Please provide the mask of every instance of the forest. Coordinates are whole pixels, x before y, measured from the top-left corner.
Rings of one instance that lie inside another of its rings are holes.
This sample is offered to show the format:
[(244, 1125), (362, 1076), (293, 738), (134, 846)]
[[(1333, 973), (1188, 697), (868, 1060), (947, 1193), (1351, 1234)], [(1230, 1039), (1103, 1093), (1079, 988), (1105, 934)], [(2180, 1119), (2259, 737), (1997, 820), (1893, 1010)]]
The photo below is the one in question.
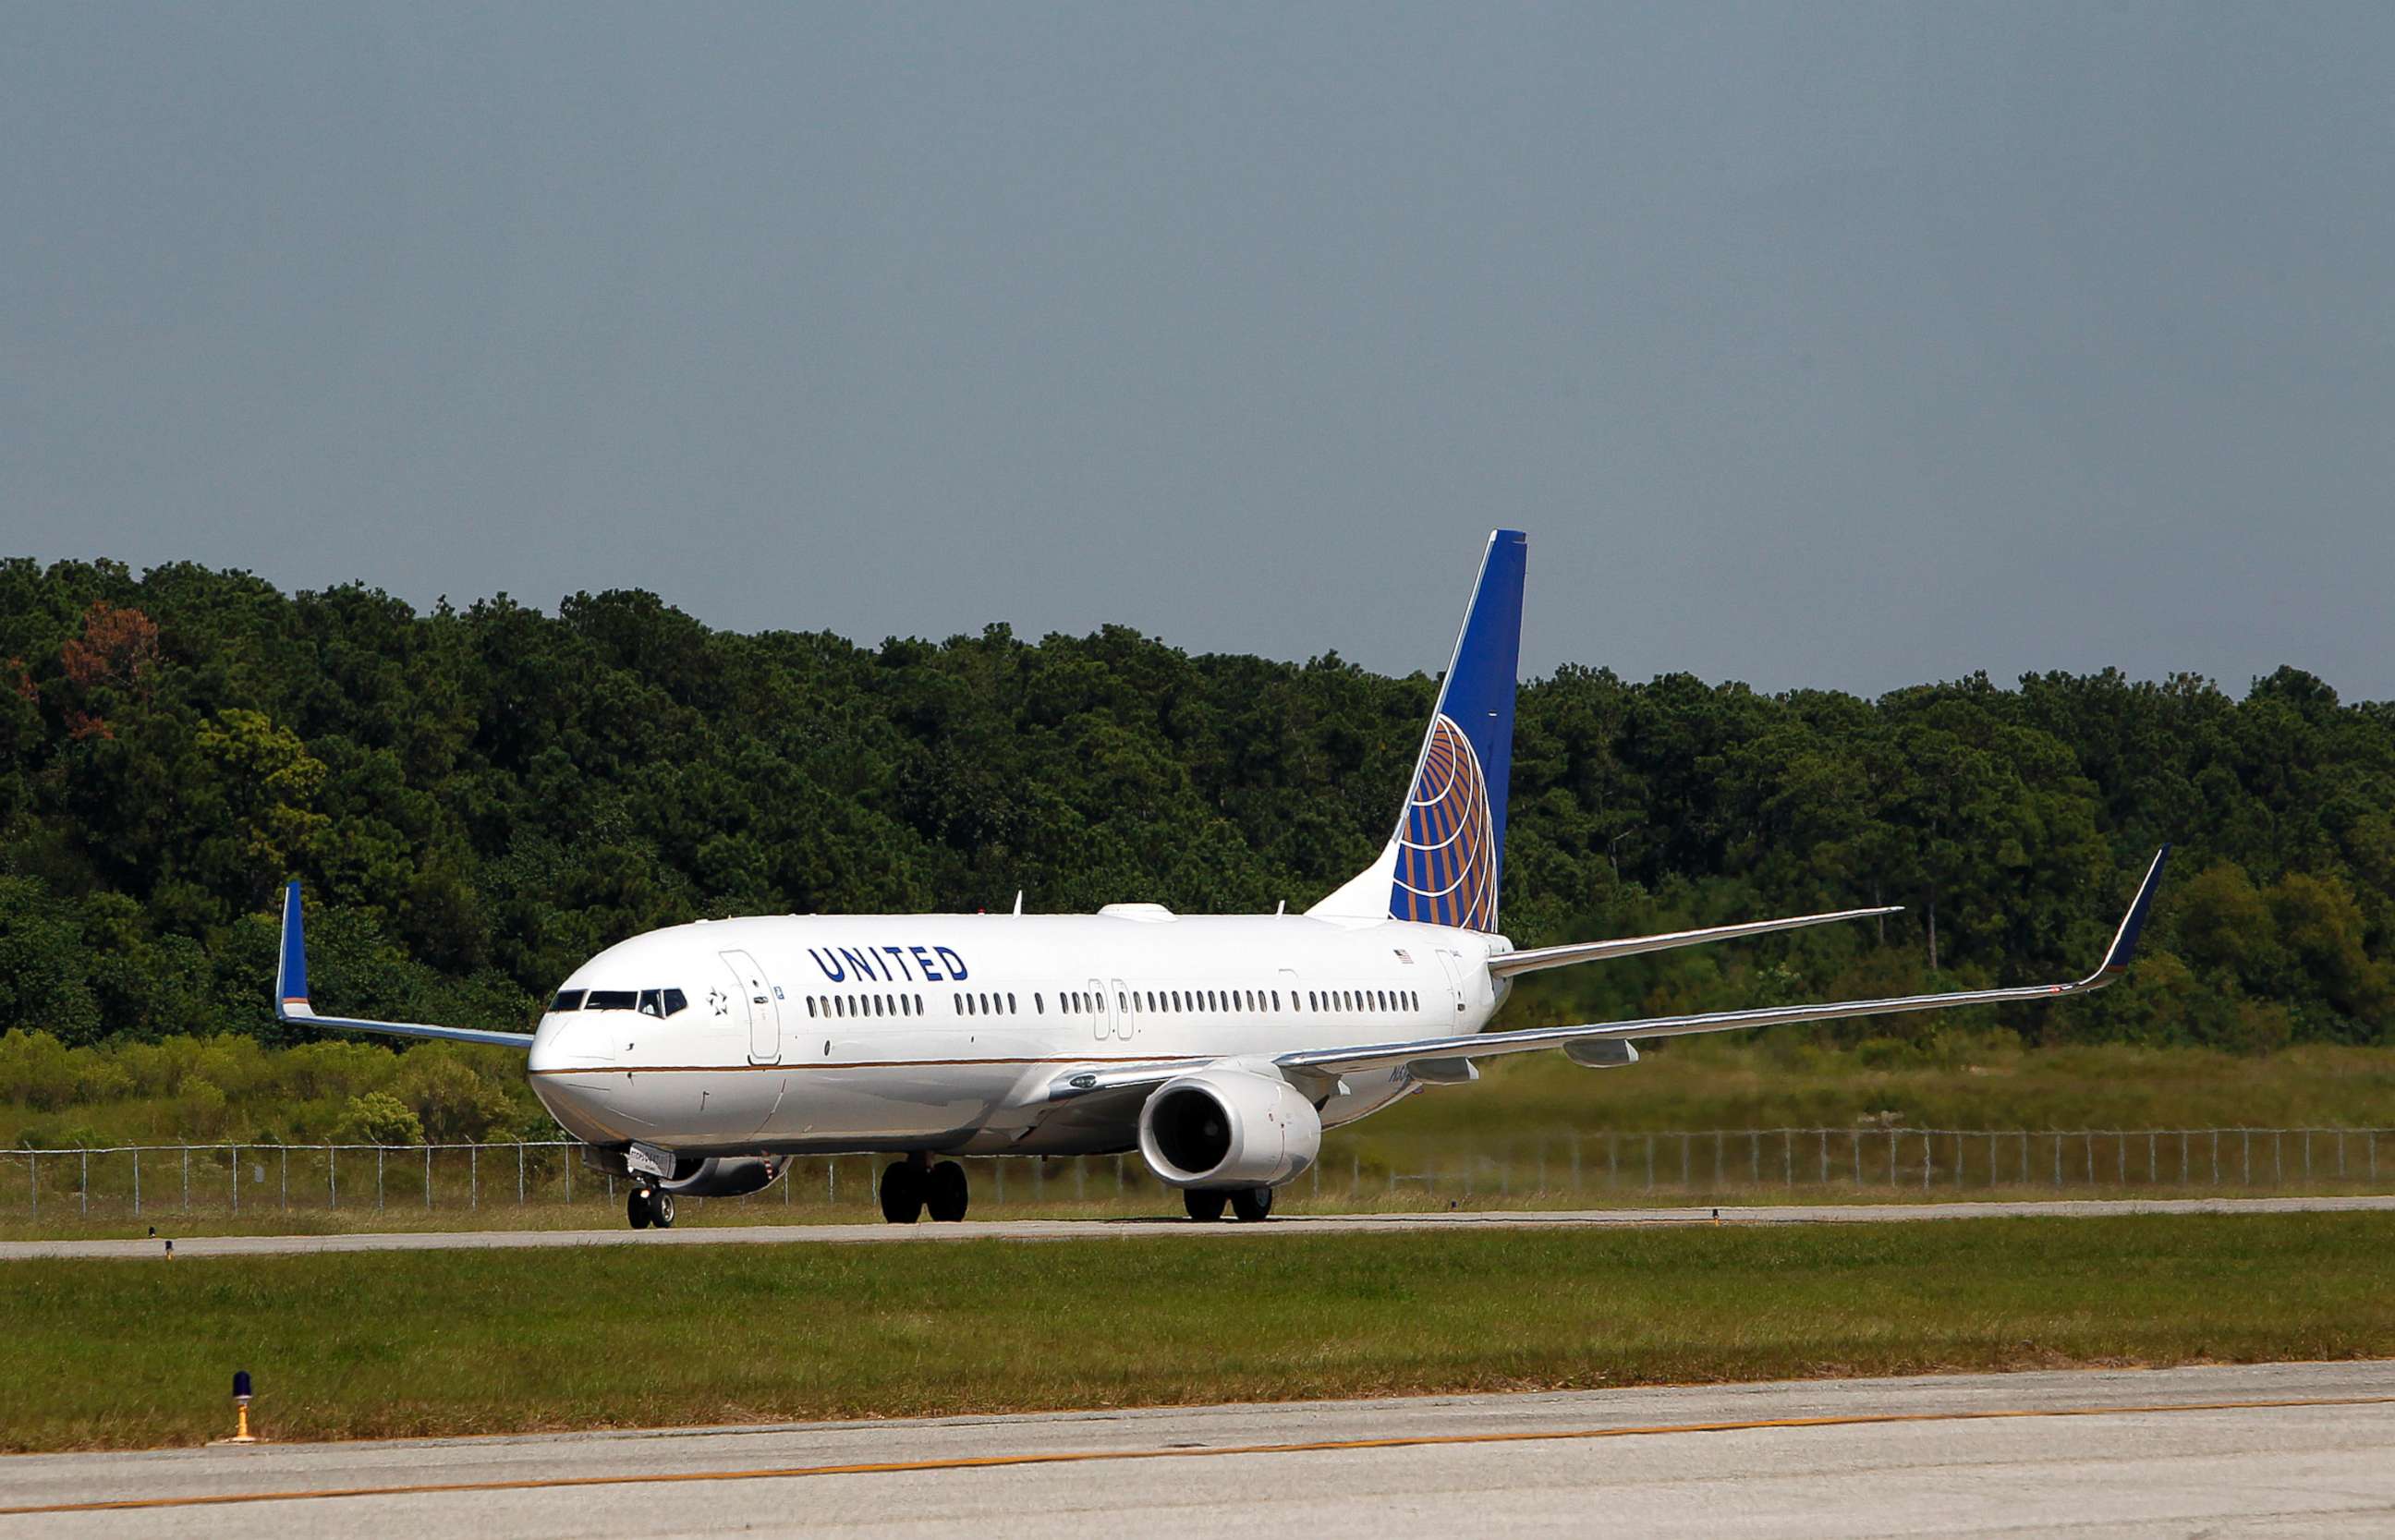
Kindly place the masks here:
[[(422, 612), (366, 586), (291, 594), (242, 571), (0, 560), (0, 1032), (43, 1033), (66, 1048), (227, 1036), (297, 1042), (269, 1011), (279, 884), (307, 883), (316, 999), (326, 1011), (526, 1030), (553, 983), (610, 941), (659, 925), (746, 913), (1005, 909), (1074, 912), (1136, 899), (1191, 912), (1301, 910), (1370, 860), (1389, 830), (1437, 685), (1431, 677), (1383, 678), (1330, 654), (1301, 664), (1188, 652), (1124, 626), (1027, 641), (1005, 628), (867, 646), (824, 632), (714, 630), (642, 590), (571, 594), (548, 612), (504, 596)], [(2015, 1033), (2028, 1046), (2103, 1042), (2262, 1052), (2289, 1043), (2386, 1044), (2395, 998), (2395, 704), (2342, 702), (2328, 682), (2286, 666), (2234, 693), (2202, 677), (2136, 680), (2114, 671), (1925, 683), (1872, 699), (1565, 666), (1520, 688), (1502, 920), (1520, 946), (1881, 902), (1908, 906), (1889, 919), (1542, 975), (1516, 993), (1504, 1020), (1521, 1023), (2076, 977), (2095, 960), (2153, 849), (2177, 847), (2134, 979), (2063, 1009), (1889, 1019), (1807, 1029), (1822, 1044), (1920, 1044), (1941, 1033)]]

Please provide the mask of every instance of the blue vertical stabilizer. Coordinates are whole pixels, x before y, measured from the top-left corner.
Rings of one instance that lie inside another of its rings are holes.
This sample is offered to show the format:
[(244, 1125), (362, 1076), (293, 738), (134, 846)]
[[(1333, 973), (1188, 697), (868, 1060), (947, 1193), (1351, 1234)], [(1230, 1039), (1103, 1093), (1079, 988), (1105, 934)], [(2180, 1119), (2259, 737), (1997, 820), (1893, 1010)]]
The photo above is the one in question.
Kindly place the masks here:
[(1394, 836), (1378, 862), (1313, 909), (1314, 915), (1395, 918), (1486, 930), (1497, 928), (1528, 537), (1519, 531), (1493, 531)]

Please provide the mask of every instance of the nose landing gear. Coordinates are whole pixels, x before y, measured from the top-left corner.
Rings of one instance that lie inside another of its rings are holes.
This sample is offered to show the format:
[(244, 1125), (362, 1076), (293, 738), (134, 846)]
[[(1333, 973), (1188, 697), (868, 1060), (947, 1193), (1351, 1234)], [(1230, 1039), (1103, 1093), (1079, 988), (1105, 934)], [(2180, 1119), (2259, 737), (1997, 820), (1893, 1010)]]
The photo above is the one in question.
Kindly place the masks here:
[(635, 1186), (629, 1191), (627, 1201), (627, 1216), (631, 1228), (638, 1230), (653, 1227), (669, 1229), (674, 1221), (674, 1204), (672, 1195), (661, 1190), (645, 1186)]

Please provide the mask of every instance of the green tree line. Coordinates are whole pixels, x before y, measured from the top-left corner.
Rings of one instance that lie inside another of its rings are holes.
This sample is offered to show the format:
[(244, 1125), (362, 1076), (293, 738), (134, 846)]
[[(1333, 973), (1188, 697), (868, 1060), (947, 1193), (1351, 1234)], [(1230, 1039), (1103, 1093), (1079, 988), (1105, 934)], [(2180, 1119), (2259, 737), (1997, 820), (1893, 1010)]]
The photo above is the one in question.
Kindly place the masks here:
[[(425, 612), (364, 586), (291, 595), (240, 571), (0, 560), (0, 1029), (42, 1030), (67, 1046), (232, 1034), (294, 1043), (269, 1013), (279, 883), (308, 883), (315, 994), (325, 1009), (523, 1030), (559, 978), (614, 940), (691, 918), (750, 913), (1004, 909), (1078, 911), (1131, 899), (1202, 913), (1302, 909), (1370, 860), (1391, 825), (1436, 681), (1376, 676), (1330, 654), (1303, 664), (1186, 652), (1122, 626), (1026, 642), (1008, 630), (863, 646), (827, 633), (715, 631), (644, 592), (575, 593), (549, 613), (503, 597)], [(2179, 846), (2134, 981), (2084, 1002), (1966, 1021), (1924, 1017), (1817, 1029), (1832, 1042), (2009, 1028), (2032, 1042), (2117, 1041), (2264, 1049), (2291, 1041), (2387, 1042), (2395, 985), (2395, 705), (2342, 703), (2325, 682), (2286, 667), (2234, 696), (2201, 678), (2035, 675), (2005, 689), (1980, 675), (1866, 699), (1568, 666), (1521, 688), (1503, 901), (1505, 930), (1523, 945), (1880, 902), (1906, 904), (1899, 917), (1539, 976), (1515, 994), (1510, 1020), (1559, 1020), (2070, 977), (2094, 960), (2153, 848)]]

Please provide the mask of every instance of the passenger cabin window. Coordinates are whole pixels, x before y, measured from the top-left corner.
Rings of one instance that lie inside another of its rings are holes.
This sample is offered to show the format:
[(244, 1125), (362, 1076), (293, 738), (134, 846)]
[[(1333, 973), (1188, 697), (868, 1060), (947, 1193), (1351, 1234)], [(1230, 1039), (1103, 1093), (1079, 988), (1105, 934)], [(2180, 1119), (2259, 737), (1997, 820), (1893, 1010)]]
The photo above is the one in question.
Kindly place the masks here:
[(559, 993), (554, 998), (549, 1008), (553, 1012), (562, 1012), (579, 1010), (582, 1007), (585, 992), (581, 990), (566, 990)]

